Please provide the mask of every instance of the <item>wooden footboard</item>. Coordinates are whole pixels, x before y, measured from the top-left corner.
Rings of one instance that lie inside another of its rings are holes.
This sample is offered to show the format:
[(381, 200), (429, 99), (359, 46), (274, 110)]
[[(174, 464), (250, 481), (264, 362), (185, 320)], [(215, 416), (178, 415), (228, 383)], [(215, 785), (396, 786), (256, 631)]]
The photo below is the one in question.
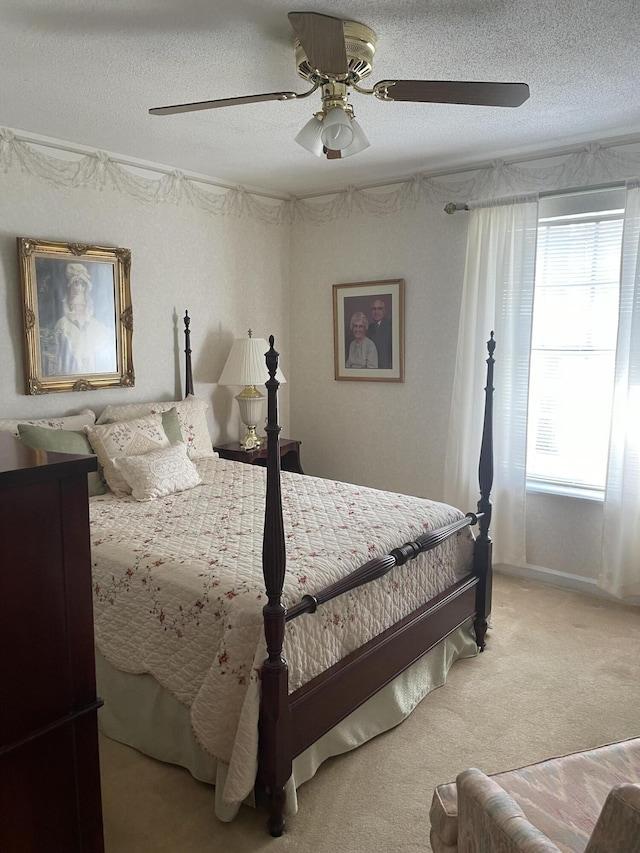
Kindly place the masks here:
[(470, 576), (437, 596), (300, 688), (290, 695), (293, 759), (301, 753), (435, 646), (438, 642), (475, 615), (477, 578)]
[[(466, 620), (473, 616), (478, 646), (482, 650), (491, 604), (491, 540), (489, 534), (491, 511), (490, 492), (493, 478), (492, 437), (493, 355), (495, 345), (492, 332), (488, 350), (485, 413), (479, 473), (480, 495), (477, 514), (471, 513), (460, 521), (424, 535), (383, 557), (376, 558), (315, 596), (307, 596), (288, 612), (281, 601), (286, 565), (280, 482), (280, 464), (276, 374), (278, 357), (272, 336), (266, 359), (270, 377), (266, 384), (268, 393), (267, 448), (267, 490), (264, 533), (263, 570), (268, 602), (264, 608), (264, 624), (268, 656), (263, 666), (260, 720), (259, 781), (266, 787), (269, 800), (269, 831), (276, 837), (284, 830), (284, 787), (292, 773), (292, 759), (378, 691)], [(288, 668), (282, 652), (287, 621), (314, 610), (325, 601), (376, 578), (438, 544), (464, 527), (477, 522), (481, 525), (474, 549), (473, 573), (447, 590), (292, 694), (288, 694)]]

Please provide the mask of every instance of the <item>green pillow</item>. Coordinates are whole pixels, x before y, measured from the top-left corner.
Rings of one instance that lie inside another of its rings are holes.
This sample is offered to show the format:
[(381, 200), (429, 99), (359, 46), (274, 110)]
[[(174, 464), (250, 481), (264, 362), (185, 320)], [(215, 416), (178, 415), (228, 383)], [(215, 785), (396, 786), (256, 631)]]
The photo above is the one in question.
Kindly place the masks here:
[(184, 442), (176, 408), (174, 407), (166, 411), (161, 413), (162, 421), (162, 425), (166, 435), (172, 445), (178, 442)]
[[(18, 429), (21, 441), (33, 448), (47, 451), (83, 455), (95, 455), (86, 434), (82, 431), (66, 430), (19, 424)], [(107, 487), (100, 473), (97, 471), (88, 473), (88, 488), (89, 496), (101, 495), (107, 493)]]

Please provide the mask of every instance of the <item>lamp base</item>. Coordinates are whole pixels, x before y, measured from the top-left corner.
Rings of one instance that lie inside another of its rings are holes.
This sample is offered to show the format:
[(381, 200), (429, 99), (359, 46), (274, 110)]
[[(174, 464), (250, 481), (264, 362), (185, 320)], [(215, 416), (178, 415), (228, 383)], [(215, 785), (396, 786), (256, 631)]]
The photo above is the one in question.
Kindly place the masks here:
[(245, 451), (252, 451), (260, 448), (262, 444), (262, 440), (256, 433), (256, 425), (261, 421), (263, 410), (263, 406), (266, 400), (265, 396), (252, 385), (246, 387), (235, 398), (238, 402), (241, 418), (247, 430), (246, 434), (240, 442), (241, 448)]
[(261, 448), (262, 444), (262, 438), (256, 434), (256, 425), (247, 425), (247, 433), (240, 442), (240, 448), (246, 452), (257, 450)]

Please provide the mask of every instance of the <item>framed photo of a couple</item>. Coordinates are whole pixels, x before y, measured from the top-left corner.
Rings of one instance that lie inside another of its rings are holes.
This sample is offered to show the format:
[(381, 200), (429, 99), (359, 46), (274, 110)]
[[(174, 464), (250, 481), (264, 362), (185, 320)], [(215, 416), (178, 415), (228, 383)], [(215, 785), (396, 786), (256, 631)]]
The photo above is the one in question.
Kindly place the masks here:
[(18, 237), (18, 252), (23, 301), (26, 389), (30, 395), (64, 391), (84, 391), (113, 386), (128, 387), (135, 385), (132, 356), (132, 311), (130, 291), (130, 269), (131, 253), (129, 249), (94, 246), (78, 243), (59, 243)]
[(335, 380), (404, 382), (404, 279), (387, 280), (333, 285), (334, 349)]

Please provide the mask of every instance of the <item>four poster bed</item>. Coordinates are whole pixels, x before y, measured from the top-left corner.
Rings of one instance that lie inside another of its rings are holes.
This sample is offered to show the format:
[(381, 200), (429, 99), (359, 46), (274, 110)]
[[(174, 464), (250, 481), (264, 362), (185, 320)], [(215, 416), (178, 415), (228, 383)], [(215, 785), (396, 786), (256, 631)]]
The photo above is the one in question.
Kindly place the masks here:
[[(483, 649), (491, 601), (491, 518), (493, 351), (493, 332), (488, 345), (486, 404), (479, 473), (480, 497), (476, 513), (465, 514), (444, 504), (280, 471), (277, 363), (273, 337), (266, 358), (268, 370), (267, 469), (211, 457), (192, 459), (198, 482), (192, 487), (143, 501), (108, 493), (90, 499), (98, 686), (102, 698), (101, 727), (107, 735), (158, 758), (187, 766), (196, 777), (216, 784), (216, 813), (229, 820), (254, 787), (266, 794), (269, 830), (275, 837), (283, 832), (286, 811), (296, 810), (295, 789), (326, 757), (346, 751), (398, 723), (432, 687), (442, 684), (452, 661)], [(194, 405), (189, 324), (186, 314), (186, 409), (176, 404), (183, 434), (191, 428), (187, 403)], [(479, 523), (479, 533), (474, 540), (469, 527)]]

